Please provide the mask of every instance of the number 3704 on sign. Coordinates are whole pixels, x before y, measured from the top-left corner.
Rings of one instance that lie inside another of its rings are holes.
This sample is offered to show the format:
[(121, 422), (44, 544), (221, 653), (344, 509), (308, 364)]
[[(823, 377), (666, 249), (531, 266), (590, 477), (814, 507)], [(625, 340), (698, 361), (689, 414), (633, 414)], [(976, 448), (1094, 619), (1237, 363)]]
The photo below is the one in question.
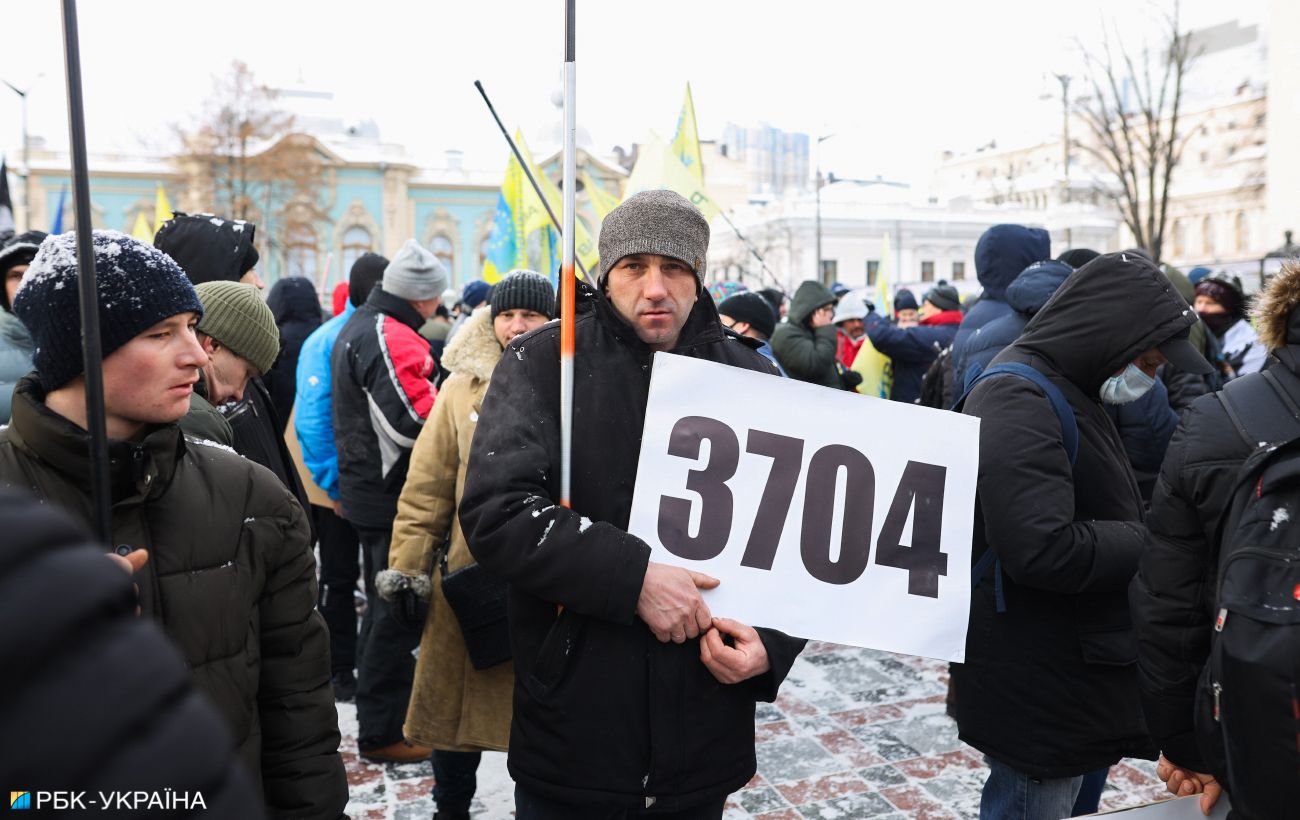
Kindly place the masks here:
[(684, 357), (656, 353), (629, 529), (652, 546), (651, 560), (690, 568), (721, 579), (720, 587), (704, 594), (713, 614), (814, 639), (957, 661), (963, 660), (970, 596), (971, 535), (978, 460), (978, 418), (879, 400)]

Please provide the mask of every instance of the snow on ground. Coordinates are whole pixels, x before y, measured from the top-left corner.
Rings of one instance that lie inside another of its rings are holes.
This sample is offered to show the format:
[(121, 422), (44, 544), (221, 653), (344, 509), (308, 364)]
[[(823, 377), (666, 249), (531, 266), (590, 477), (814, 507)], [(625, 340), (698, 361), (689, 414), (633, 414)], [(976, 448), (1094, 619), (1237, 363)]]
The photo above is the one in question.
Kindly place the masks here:
[[(829, 820), (835, 818), (958, 820), (978, 817), (979, 792), (987, 772), (980, 754), (958, 740), (955, 723), (943, 713), (948, 666), (940, 661), (813, 642), (795, 665), (776, 704), (759, 704), (756, 717), (757, 776), (729, 799), (724, 820)], [(359, 820), (411, 820), (433, 816), (430, 763), (400, 765), (368, 763), (357, 758), (355, 706), (339, 703), (340, 726), (351, 791), (348, 813)], [(1132, 806), (1167, 797), (1151, 762), (1127, 760), (1113, 768), (1102, 803), (1103, 810)], [(513, 784), (507, 772), (504, 753), (484, 753), (472, 816), (486, 820), (513, 818)]]

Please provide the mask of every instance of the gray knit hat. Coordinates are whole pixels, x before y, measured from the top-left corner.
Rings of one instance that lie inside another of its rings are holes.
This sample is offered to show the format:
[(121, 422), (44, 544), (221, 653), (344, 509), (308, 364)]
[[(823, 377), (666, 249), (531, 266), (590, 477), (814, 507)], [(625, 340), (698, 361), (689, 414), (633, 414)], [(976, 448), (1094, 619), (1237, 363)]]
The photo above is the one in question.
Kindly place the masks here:
[(550, 281), (540, 273), (523, 269), (517, 269), (510, 272), (493, 286), (490, 296), (491, 314), (494, 320), (501, 312), (519, 309), (530, 310), (550, 318), (555, 318), (555, 291)]
[(449, 275), (437, 257), (412, 239), (408, 239), (385, 269), (380, 287), (387, 293), (411, 301), (422, 301), (438, 298), (449, 285)]
[(621, 259), (632, 254), (647, 253), (673, 257), (690, 265), (702, 283), (706, 270), (706, 256), (710, 235), (708, 222), (697, 208), (681, 195), (669, 190), (647, 190), (630, 197), (607, 215), (602, 224), (599, 240), (600, 263), (599, 280), (602, 285), (610, 269)]
[(267, 373), (275, 362), (280, 348), (279, 332), (272, 311), (262, 299), (254, 286), (228, 281), (208, 281), (194, 287), (204, 308), (204, 314), (197, 327), (199, 332), (211, 337), (236, 355), (248, 361), (263, 374)]

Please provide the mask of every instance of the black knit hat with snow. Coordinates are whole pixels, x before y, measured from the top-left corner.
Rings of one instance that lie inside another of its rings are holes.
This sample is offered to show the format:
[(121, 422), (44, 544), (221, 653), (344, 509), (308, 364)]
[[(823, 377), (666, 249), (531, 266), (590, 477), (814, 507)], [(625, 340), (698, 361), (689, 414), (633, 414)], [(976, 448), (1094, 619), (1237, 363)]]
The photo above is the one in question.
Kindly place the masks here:
[(154, 237), (154, 246), (173, 258), (195, 285), (210, 281), (239, 281), (243, 274), (255, 267), (260, 257), (253, 244), (256, 225), (240, 220), (229, 220), (209, 214), (187, 214), (174, 211), (173, 218), (165, 222)]
[[(167, 318), (189, 311), (201, 316), (204, 310), (194, 289), (177, 263), (164, 253), (123, 233), (96, 230), (92, 233), (98, 294), (101, 349), (105, 358), (145, 330)], [(76, 234), (71, 232), (48, 237), (41, 244), (14, 298), (13, 311), (27, 328), (34, 340), (33, 362), (46, 391), (58, 389), (83, 372)]]

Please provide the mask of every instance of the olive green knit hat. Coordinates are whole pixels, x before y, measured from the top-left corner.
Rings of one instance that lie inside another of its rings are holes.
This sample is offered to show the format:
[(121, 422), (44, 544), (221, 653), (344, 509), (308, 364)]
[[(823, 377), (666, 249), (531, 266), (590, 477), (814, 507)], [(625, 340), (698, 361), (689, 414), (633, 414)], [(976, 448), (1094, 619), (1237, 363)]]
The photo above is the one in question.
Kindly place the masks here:
[(254, 286), (231, 281), (208, 281), (194, 287), (204, 308), (204, 314), (198, 325), (197, 330), (230, 349), (236, 355), (247, 360), (263, 374), (268, 372), (277, 358), (280, 347), (279, 332), (272, 312), (262, 299)]

